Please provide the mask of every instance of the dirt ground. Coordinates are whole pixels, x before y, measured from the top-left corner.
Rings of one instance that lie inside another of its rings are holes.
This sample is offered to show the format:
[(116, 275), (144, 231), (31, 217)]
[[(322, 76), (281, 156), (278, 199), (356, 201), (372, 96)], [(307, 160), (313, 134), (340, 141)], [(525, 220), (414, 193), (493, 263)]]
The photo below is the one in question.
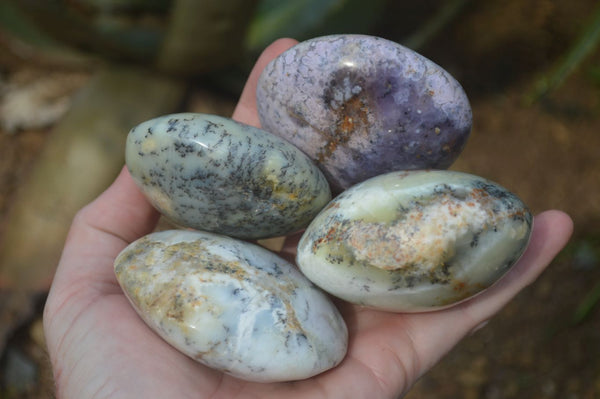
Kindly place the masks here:
[[(427, 45), (423, 53), (448, 69), (463, 85), (472, 102), (474, 125), (467, 147), (452, 169), (473, 173), (496, 181), (519, 195), (535, 213), (548, 209), (561, 209), (570, 214), (575, 222), (575, 234), (569, 245), (538, 280), (520, 294), (483, 328), (464, 340), (414, 386), (407, 399), (541, 398), (591, 399), (600, 397), (600, 154), (600, 47), (560, 86), (542, 101), (529, 105), (526, 99), (537, 79), (559, 61), (579, 35), (596, 2), (563, 0), (493, 1), (469, 6), (444, 35)], [(44, 349), (41, 321), (42, 298), (36, 311), (10, 338), (0, 360), (0, 398), (51, 398), (52, 380)], [(51, 136), (51, 129), (27, 129), (12, 135), (0, 130), (0, 221), (9, 210), (14, 192), (24, 181), (37, 156)], [(12, 64), (1, 70), (11, 73)]]

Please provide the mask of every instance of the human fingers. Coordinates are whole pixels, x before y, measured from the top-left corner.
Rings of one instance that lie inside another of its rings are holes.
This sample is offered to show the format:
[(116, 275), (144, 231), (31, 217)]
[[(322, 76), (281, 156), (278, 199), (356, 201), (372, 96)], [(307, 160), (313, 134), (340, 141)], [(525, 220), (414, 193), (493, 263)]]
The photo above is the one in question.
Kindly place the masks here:
[(257, 83), (261, 73), (269, 62), (287, 49), (298, 43), (295, 39), (283, 38), (276, 41), (271, 44), (261, 53), (249, 76), (233, 114), (232, 118), (243, 123), (257, 127), (261, 127), (257, 111), (256, 100), (256, 93)]
[(154, 228), (158, 217), (157, 213), (138, 190), (127, 170), (124, 168), (113, 184), (94, 201), (78, 212), (71, 226), (44, 310), (44, 328), (51, 358), (56, 364), (60, 345), (68, 334), (73, 332), (72, 326), (101, 298), (113, 293), (121, 293), (112, 266), (115, 257), (128, 243), (149, 232)]

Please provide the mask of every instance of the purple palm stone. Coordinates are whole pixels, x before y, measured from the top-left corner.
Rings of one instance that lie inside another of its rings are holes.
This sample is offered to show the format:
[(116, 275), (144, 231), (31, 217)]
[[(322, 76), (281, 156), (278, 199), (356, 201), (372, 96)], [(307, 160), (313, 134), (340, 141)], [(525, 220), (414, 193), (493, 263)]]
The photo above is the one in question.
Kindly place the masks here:
[(471, 129), (472, 115), (468, 99), (459, 83), (447, 72), (438, 65), (409, 49), (398, 44), (381, 38), (362, 35), (333, 35), (313, 39), (298, 44), (280, 55), (267, 66), (260, 77), (257, 90), (258, 111), (263, 128), (286, 139), (310, 156), (320, 167), (335, 191), (339, 191), (371, 177), (395, 170), (442, 168), (449, 167), (463, 149)]

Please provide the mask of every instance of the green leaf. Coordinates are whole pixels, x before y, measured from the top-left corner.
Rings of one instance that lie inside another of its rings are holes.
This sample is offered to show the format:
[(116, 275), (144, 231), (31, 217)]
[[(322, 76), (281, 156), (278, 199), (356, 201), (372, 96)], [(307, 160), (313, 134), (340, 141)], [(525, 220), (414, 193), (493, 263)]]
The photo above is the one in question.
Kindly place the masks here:
[(256, 15), (250, 26), (247, 36), (247, 48), (252, 52), (259, 51), (275, 40), (282, 37), (291, 37), (301, 41), (318, 36), (340, 33), (368, 33), (384, 15), (386, 0), (370, 0), (367, 4), (362, 0), (293, 0), (284, 2), (277, 0), (263, 0), (259, 3)]
[(4, 1), (0, 1), (0, 27), (21, 40), (31, 45), (42, 47), (53, 47), (58, 45), (57, 42), (42, 31), (33, 23), (17, 8), (11, 3)]
[(600, 301), (600, 283), (597, 283), (585, 296), (576, 308), (571, 320), (572, 325), (580, 324), (588, 318)]
[(471, 0), (453, 0), (444, 3), (431, 18), (427, 21), (414, 33), (402, 41), (402, 44), (414, 50), (419, 50), (434, 38), (449, 24), (456, 19)]
[(541, 77), (535, 84), (533, 90), (526, 96), (525, 101), (528, 104), (534, 103), (562, 85), (562, 84), (582, 63), (598, 46), (600, 42), (600, 6), (598, 6), (592, 16), (590, 21), (585, 27), (580, 37), (574, 43), (565, 55), (559, 61), (549, 73)]
[(332, 10), (320, 24), (316, 26), (314, 30), (306, 32), (307, 38), (317, 36), (329, 34), (360, 33), (369, 33), (383, 18), (387, 0), (371, 0), (367, 3), (362, 0), (346, 0), (342, 6)]
[(312, 29), (324, 20), (325, 16), (337, 8), (343, 6), (346, 0), (292, 0), (288, 1), (272, 0), (262, 0), (259, 4), (255, 17), (249, 28), (247, 39), (248, 48), (252, 50), (261, 49), (277, 38), (284, 37), (292, 37), (297, 38), (303, 36), (303, 33)]

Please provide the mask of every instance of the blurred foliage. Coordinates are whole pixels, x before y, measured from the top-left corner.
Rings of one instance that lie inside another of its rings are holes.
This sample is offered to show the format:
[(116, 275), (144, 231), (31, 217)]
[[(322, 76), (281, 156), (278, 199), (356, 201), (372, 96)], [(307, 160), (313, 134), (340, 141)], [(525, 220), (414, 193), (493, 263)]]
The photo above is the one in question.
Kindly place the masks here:
[[(170, 31), (171, 15), (181, 1), (165, 0), (144, 1), (140, 0), (56, 0), (44, 2), (33, 0), (0, 0), (1, 22), (3, 28), (25, 40), (35, 44), (47, 41), (60, 41), (85, 51), (97, 52), (111, 58), (141, 62), (147, 62), (155, 59)], [(235, 17), (235, 12), (252, 21), (243, 43), (248, 56), (254, 56), (275, 39), (282, 37), (293, 37), (300, 40), (331, 33), (368, 33), (383, 17), (387, 0), (372, 0), (368, 5), (360, 0), (292, 0), (288, 1), (260, 0), (254, 13), (251, 7), (252, 2), (234, 4), (206, 0), (195, 2), (194, 14), (198, 17), (198, 25), (215, 24), (222, 28), (226, 23), (222, 17), (229, 15), (234, 24), (240, 23), (240, 19)], [(190, 35), (186, 38), (191, 43), (200, 43), (202, 38), (209, 42), (210, 37)], [(206, 14), (210, 14), (216, 21), (206, 19)], [(216, 15), (213, 9), (222, 9)]]
[(153, 10), (160, 12), (168, 12), (172, 4), (173, 0), (81, 0), (75, 1), (71, 0), (71, 3), (78, 3), (80, 7), (88, 7), (88, 8), (101, 10), (105, 12), (110, 12), (116, 10), (142, 11)]
[(244, 58), (244, 38), (258, 0), (208, 0), (204, 1), (192, 0), (177, 0), (171, 10), (171, 15), (164, 37), (155, 57), (155, 65), (159, 70), (179, 75), (190, 76), (218, 70), (223, 67), (234, 65)]
[(600, 3), (593, 12), (589, 22), (585, 25), (579, 38), (575, 40), (567, 52), (558, 62), (552, 70), (538, 79), (533, 89), (526, 98), (526, 103), (531, 103), (537, 101), (546, 96), (552, 91), (561, 86), (564, 82), (598, 46), (600, 42)]
[[(280, 37), (290, 37), (300, 40), (335, 33), (362, 33), (380, 35), (420, 51), (434, 40), (441, 40), (446, 27), (481, 7), (479, 3), (471, 0), (425, 0), (418, 2), (383, 0), (372, 0), (367, 3), (361, 0), (255, 0), (248, 2), (201, 0), (187, 3), (197, 21), (196, 26), (188, 21), (186, 29), (179, 29), (180, 34), (174, 36), (173, 23), (183, 0), (53, 0), (49, 1), (27, 0), (0, 0), (0, 24), (3, 29), (25, 41), (45, 47), (53, 43), (67, 44), (80, 51), (120, 61), (134, 62), (181, 74), (208, 77), (207, 81), (228, 91), (238, 91), (255, 59), (268, 44)], [(597, 48), (600, 40), (600, 5), (590, 11), (590, 19), (583, 24), (580, 36), (560, 48), (564, 56), (553, 58), (554, 67), (546, 69), (543, 53), (527, 54), (530, 58), (523, 57), (522, 62), (544, 67), (542, 75), (529, 84), (531, 88), (525, 95), (528, 104), (545, 97), (560, 86)], [(217, 52), (213, 49), (223, 46), (213, 33), (227, 28), (231, 30), (231, 25), (239, 26), (240, 33), (230, 35), (227, 42), (232, 51)], [(173, 49), (175, 44), (179, 47), (177, 55), (168, 54), (168, 59), (180, 58), (181, 62), (175, 67), (165, 67), (165, 49)], [(194, 54), (194, 46), (210, 49), (214, 55), (206, 56), (200, 50)], [(528, 43), (513, 43), (516, 52)], [(484, 66), (486, 57), (484, 53), (480, 62)], [(537, 30), (553, 29), (550, 25)], [(490, 61), (500, 65), (504, 60)], [(204, 61), (213, 58), (206, 66)], [(239, 57), (230, 56), (239, 52)]]
[(250, 51), (259, 51), (277, 38), (290, 37), (300, 40), (305, 40), (311, 37), (335, 33), (367, 33), (382, 19), (387, 0), (372, 0), (367, 4), (361, 0), (296, 0), (290, 1), (268, 0), (261, 0), (247, 35), (247, 46)]
[(597, 307), (600, 302), (600, 281), (588, 292), (586, 294), (577, 307), (574, 312), (572, 316), (571, 323), (573, 325), (579, 324), (583, 322), (591, 316), (593, 312)]
[(43, 32), (34, 24), (16, 7), (12, 4), (6, 1), (0, 1), (0, 25), (2, 29), (30, 44), (42, 47), (58, 45), (58, 42)]
[[(0, 0), (9, 4), (40, 31), (51, 38), (87, 52), (104, 54), (109, 57), (124, 60), (147, 61), (153, 58), (162, 40), (172, 1), (160, 0), (145, 2), (137, 0), (63, 0), (41, 1), (33, 0)], [(22, 22), (13, 19), (6, 22), (13, 26)]]
[(426, 20), (422, 27), (414, 32), (402, 42), (402, 44), (414, 50), (417, 50), (422, 47), (431, 40), (438, 35), (440, 31), (463, 11), (465, 6), (472, 0), (451, 0), (453, 1), (448, 1), (441, 5), (436, 13), (435, 12), (428, 22)]

